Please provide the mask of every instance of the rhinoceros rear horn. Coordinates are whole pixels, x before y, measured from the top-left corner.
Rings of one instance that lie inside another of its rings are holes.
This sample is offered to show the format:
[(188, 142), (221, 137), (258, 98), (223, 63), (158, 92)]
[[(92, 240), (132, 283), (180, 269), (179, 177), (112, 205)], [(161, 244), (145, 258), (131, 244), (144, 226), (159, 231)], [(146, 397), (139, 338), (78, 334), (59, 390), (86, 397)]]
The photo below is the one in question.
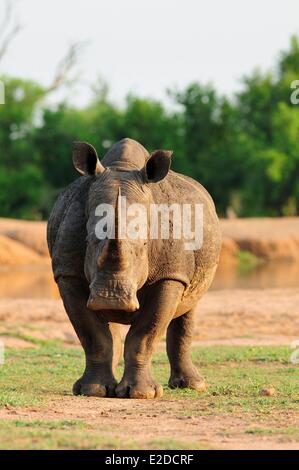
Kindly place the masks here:
[(171, 161), (172, 151), (164, 150), (158, 150), (152, 153), (143, 170), (143, 174), (146, 181), (151, 183), (160, 181), (166, 177), (169, 171), (171, 165)]
[(79, 173), (86, 175), (93, 175), (101, 173), (106, 169), (103, 166), (100, 162), (96, 151), (94, 147), (90, 144), (86, 142), (74, 142), (73, 147), (73, 162), (74, 166)]

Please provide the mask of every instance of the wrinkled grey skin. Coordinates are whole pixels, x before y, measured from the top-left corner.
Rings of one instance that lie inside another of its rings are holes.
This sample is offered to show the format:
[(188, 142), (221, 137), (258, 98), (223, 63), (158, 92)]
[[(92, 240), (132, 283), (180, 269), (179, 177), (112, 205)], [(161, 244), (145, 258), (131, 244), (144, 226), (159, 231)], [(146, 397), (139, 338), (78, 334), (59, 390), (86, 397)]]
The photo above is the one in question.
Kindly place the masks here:
[[(200, 391), (205, 389), (205, 383), (192, 363), (190, 353), (193, 325), (193, 311), (198, 301), (211, 284), (218, 263), (221, 241), (219, 224), (212, 199), (200, 184), (188, 177), (170, 171), (171, 151), (157, 151), (150, 155), (136, 140), (124, 139), (112, 147), (100, 163), (94, 148), (90, 144), (79, 142), (74, 145), (73, 161), (76, 168), (83, 175), (71, 184), (59, 197), (54, 207), (48, 223), (48, 242), (54, 274), (67, 313), (80, 340), (86, 354), (86, 367), (82, 376), (74, 385), (73, 394), (143, 398), (162, 397), (162, 387), (153, 380), (150, 371), (151, 357), (157, 340), (167, 329), (167, 351), (171, 368), (169, 387), (189, 387)], [(196, 251), (184, 250), (183, 240), (132, 240), (128, 239), (100, 240), (95, 236), (95, 225), (98, 219), (95, 215), (95, 207), (101, 203), (117, 204), (119, 190), (129, 203), (143, 203), (147, 207), (152, 203), (202, 203), (204, 216), (203, 246)], [(124, 352), (125, 368), (122, 380), (117, 385), (113, 372), (120, 346), (117, 323), (131, 325), (125, 341)]]

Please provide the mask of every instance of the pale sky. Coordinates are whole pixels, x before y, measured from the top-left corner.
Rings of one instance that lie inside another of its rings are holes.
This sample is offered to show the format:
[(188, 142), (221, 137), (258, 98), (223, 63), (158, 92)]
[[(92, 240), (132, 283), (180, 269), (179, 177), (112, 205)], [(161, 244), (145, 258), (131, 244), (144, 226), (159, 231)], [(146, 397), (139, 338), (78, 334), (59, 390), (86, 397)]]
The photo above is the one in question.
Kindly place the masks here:
[[(299, 0), (113, 0), (18, 0), (17, 13), (23, 28), (11, 46), (8, 54), (1, 64), (0, 72), (35, 79), (45, 84), (49, 83), (54, 74), (56, 66), (71, 42), (88, 39), (89, 43), (82, 56), (79, 67), (82, 81), (73, 98), (75, 102), (84, 104), (89, 95), (89, 86), (100, 75), (108, 82), (113, 100), (121, 101), (128, 92), (160, 98), (165, 97), (165, 88), (183, 88), (192, 81), (208, 82), (212, 81), (220, 92), (231, 93), (239, 87), (239, 79), (257, 66), (267, 70), (273, 65), (279, 51), (287, 47), (291, 34), (299, 34)], [(0, 19), (2, 18), (3, 4), (1, 0)]]

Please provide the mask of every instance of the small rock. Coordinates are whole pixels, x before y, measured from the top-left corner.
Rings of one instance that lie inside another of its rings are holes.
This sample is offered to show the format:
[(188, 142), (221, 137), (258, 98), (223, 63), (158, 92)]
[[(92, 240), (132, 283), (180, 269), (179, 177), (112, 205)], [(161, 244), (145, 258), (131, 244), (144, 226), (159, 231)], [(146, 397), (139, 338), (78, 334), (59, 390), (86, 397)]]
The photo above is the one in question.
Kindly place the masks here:
[(263, 396), (274, 396), (276, 392), (274, 387), (271, 385), (269, 385), (264, 388), (260, 390), (260, 395)]

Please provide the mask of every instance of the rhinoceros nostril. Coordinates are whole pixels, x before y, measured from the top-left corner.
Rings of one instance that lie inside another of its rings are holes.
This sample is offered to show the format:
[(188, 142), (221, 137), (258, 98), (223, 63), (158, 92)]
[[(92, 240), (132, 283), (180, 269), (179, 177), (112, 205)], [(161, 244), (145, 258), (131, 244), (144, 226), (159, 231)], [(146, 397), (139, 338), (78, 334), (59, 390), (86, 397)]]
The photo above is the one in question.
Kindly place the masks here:
[(95, 300), (93, 296), (91, 295), (90, 295), (87, 302), (87, 308), (92, 309), (94, 305)]
[(89, 297), (87, 303), (87, 308), (94, 310), (108, 310), (106, 309), (122, 310), (128, 312), (136, 312), (139, 308), (139, 303), (136, 294), (129, 295), (124, 293), (112, 291), (105, 289), (101, 289), (101, 291), (94, 293), (92, 292)]

